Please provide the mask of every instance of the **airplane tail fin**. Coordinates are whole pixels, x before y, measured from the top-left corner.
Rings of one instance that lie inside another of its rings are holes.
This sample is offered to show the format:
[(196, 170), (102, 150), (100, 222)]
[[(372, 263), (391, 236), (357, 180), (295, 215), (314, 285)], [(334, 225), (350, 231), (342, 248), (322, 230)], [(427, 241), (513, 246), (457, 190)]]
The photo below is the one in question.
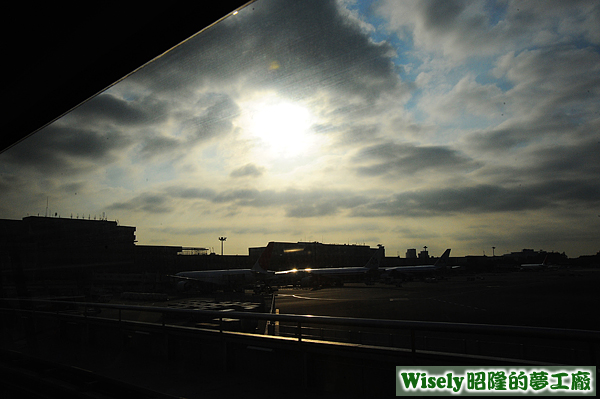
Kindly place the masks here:
[(370, 259), (365, 266), (365, 267), (369, 269), (376, 270), (381, 266), (381, 262), (383, 258), (384, 254), (384, 247), (380, 246), (373, 256)]
[(452, 249), (448, 248), (436, 262), (434, 265), (434, 267), (445, 267), (447, 264), (451, 250)]
[(251, 269), (253, 272), (266, 273), (268, 269), (272, 252), (273, 252), (274, 242), (269, 242), (267, 246), (259, 258)]

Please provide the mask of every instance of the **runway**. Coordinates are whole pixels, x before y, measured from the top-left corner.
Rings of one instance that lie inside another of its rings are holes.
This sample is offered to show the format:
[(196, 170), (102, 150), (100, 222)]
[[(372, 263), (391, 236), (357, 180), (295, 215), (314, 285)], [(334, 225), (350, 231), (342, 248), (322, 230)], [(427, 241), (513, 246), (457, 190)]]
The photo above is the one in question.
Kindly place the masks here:
[(593, 330), (598, 328), (597, 317), (589, 311), (598, 308), (600, 298), (596, 290), (600, 283), (600, 270), (558, 270), (539, 272), (488, 273), (475, 276), (460, 275), (434, 282), (406, 282), (400, 287), (381, 284), (369, 285), (356, 283), (337, 288), (309, 289), (280, 289), (276, 295), (276, 306), (281, 314), (305, 314), (329, 316), (466, 323), (496, 324)]

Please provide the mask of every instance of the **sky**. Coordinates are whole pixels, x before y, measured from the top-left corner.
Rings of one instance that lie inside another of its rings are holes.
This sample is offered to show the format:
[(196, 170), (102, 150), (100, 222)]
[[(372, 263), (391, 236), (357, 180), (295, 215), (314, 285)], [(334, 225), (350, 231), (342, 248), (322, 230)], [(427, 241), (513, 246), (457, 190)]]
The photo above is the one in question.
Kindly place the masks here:
[(247, 254), (249, 247), (265, 246), (268, 241), (313, 241), (342, 244), (385, 245), (387, 256), (405, 256), (406, 249), (427, 247), (431, 255), (438, 256), (448, 247), (454, 256), (500, 254), (529, 249), (564, 252), (571, 258), (600, 251), (600, 3), (596, 1), (460, 1), (260, 0), (204, 30), (17, 145), (0, 154), (0, 218), (19, 219), (29, 215), (57, 215), (64, 218), (107, 218), (135, 228), (138, 244), (220, 248), (219, 236), (226, 236), (224, 254)]

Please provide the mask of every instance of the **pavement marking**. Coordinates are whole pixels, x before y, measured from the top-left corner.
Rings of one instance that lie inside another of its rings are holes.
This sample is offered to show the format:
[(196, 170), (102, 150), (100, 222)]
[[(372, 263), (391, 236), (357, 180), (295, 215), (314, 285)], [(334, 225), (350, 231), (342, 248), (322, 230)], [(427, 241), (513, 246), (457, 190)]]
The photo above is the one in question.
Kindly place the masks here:
[(327, 298), (312, 297), (308, 297), (292, 294), (278, 294), (278, 296), (290, 296), (299, 299), (319, 300), (327, 300), (334, 301), (339, 299)]

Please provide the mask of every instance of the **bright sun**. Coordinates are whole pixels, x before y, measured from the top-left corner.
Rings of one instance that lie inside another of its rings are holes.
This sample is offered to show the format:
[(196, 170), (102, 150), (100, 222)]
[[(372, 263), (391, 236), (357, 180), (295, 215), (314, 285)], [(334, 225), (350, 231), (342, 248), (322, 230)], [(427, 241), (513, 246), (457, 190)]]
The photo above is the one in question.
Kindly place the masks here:
[(262, 148), (267, 149), (275, 156), (300, 156), (306, 153), (314, 143), (315, 139), (311, 131), (311, 127), (313, 123), (313, 116), (307, 108), (301, 105), (285, 101), (271, 102), (265, 103), (256, 103), (250, 106), (247, 123), (248, 131), (252, 137), (260, 140)]

